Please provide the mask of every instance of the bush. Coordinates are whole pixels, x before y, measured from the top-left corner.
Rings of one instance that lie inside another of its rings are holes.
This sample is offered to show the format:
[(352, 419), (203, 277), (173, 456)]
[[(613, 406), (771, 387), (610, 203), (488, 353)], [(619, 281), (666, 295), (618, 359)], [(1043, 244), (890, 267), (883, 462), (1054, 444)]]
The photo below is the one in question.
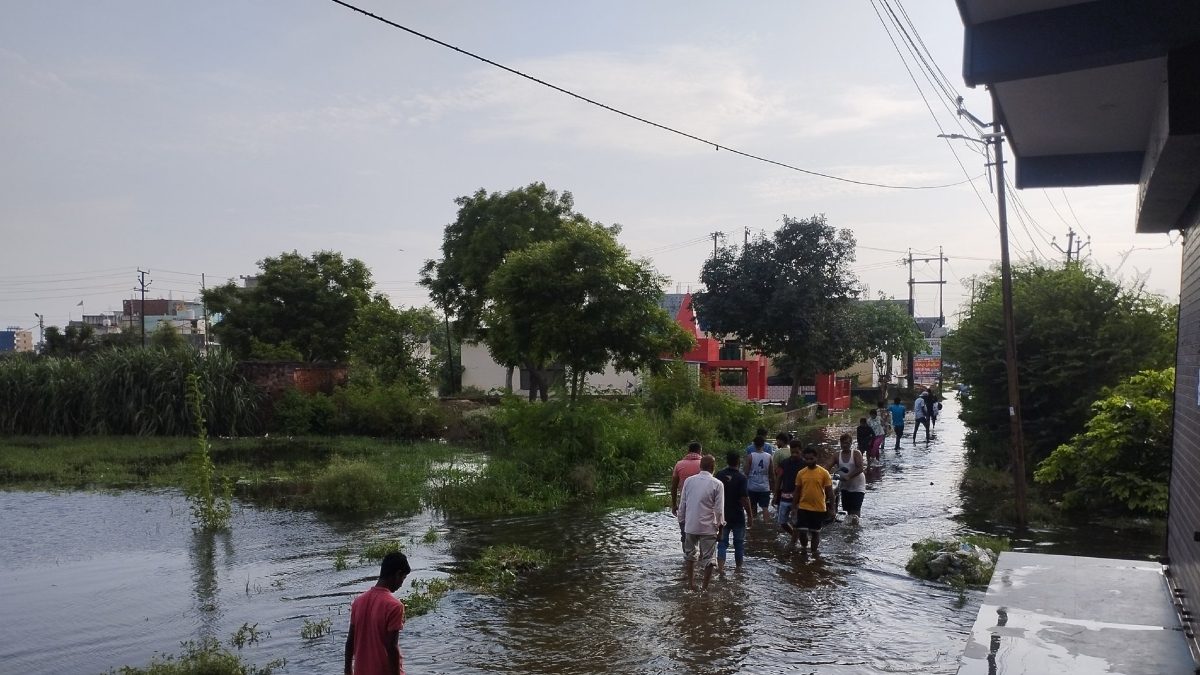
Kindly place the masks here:
[(360, 514), (378, 510), (387, 504), (390, 490), (384, 475), (374, 466), (365, 461), (349, 461), (336, 457), (314, 480), (312, 492), (308, 500), (311, 506), (323, 511), (350, 514)]
[(1067, 509), (1084, 509), (1161, 516), (1167, 511), (1171, 461), (1171, 432), (1174, 391), (1174, 368), (1140, 372), (1115, 388), (1104, 391), (1104, 397), (1092, 405), (1092, 415), (1083, 432), (1056, 448), (1035, 472), (1035, 481), (1053, 485), (1062, 490), (1062, 506)]
[(386, 385), (351, 384), (335, 391), (332, 401), (336, 410), (336, 420), (331, 427), (337, 433), (411, 439), (439, 437), (444, 429), (444, 421), (441, 411), (430, 397), (415, 395), (406, 387), (400, 384)]

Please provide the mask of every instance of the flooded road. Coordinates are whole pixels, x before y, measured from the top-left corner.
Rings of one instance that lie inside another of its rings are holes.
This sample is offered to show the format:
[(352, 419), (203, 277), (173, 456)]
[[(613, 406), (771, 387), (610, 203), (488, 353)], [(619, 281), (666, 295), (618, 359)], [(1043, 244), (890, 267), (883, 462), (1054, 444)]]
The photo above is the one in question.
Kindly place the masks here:
[[(870, 472), (861, 528), (838, 523), (825, 529), (819, 559), (785, 551), (774, 527), (755, 524), (747, 536), (746, 565), (702, 594), (683, 590), (677, 526), (668, 512), (577, 512), (512, 519), (448, 520), (431, 513), (364, 524), (343, 524), (296, 512), (239, 507), (229, 536), (193, 536), (185, 500), (177, 493), (0, 493), (4, 538), (0, 548), (0, 660), (6, 673), (94, 673), (125, 665), (143, 665), (155, 651), (177, 652), (180, 641), (210, 636), (225, 640), (245, 622), (271, 634), (242, 652), (253, 663), (286, 657), (288, 673), (340, 672), (349, 601), (374, 582), (375, 564), (358, 564), (357, 553), (367, 541), (403, 537), (417, 579), (446, 576), (488, 544), (514, 543), (551, 550), (558, 561), (522, 583), (513, 597), (498, 598), (453, 591), (430, 615), (411, 619), (400, 637), (409, 673), (954, 673), (983, 594), (970, 590), (962, 603), (956, 590), (910, 578), (904, 570), (912, 541), (964, 531), (959, 483), (965, 463), (956, 403), (948, 401), (931, 444), (905, 439), (897, 456), (888, 444), (883, 469)], [(1092, 547), (1125, 547), (1107, 555), (1147, 558), (1155, 545), (1116, 533), (1108, 544), (1092, 530)], [(1069, 553), (1049, 530), (1020, 545), (1035, 550)], [(303, 625), (329, 618), (333, 633), (314, 640), (299, 637)], [(349, 570), (334, 570), (335, 553), (342, 547), (350, 549)], [(431, 526), (440, 535), (434, 543), (422, 541)]]

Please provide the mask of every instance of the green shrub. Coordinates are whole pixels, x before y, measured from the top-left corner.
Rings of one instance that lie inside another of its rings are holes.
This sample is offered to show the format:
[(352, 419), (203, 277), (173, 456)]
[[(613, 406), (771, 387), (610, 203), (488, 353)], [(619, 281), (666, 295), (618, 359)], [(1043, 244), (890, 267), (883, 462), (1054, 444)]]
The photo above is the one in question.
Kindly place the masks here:
[(335, 457), (314, 480), (312, 492), (308, 499), (310, 505), (321, 511), (350, 514), (360, 514), (384, 510), (389, 502), (390, 491), (386, 478), (376, 467), (365, 461), (352, 461)]
[(1055, 449), (1038, 467), (1034, 477), (1038, 483), (1053, 485), (1061, 490), (1063, 508), (1163, 516), (1167, 510), (1171, 460), (1172, 415), (1174, 399), (1174, 368), (1162, 370), (1140, 372), (1119, 385), (1103, 392), (1103, 397), (1092, 405), (1092, 415), (1083, 431)]
[(424, 615), (434, 610), (441, 598), (454, 588), (454, 584), (451, 580), (437, 579), (425, 581), (417, 580), (412, 582), (412, 593), (404, 599), (406, 619)]
[(382, 385), (352, 383), (335, 391), (332, 401), (336, 410), (336, 421), (331, 425), (337, 433), (366, 435), (379, 437), (412, 439), (440, 437), (445, 425), (441, 410), (431, 398), (414, 394), (406, 387), (400, 384)]

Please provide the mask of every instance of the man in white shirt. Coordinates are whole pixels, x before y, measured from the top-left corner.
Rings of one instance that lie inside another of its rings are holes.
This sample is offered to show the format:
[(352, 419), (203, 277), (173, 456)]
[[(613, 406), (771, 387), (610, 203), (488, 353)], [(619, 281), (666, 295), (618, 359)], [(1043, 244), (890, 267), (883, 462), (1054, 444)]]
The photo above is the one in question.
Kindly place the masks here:
[(917, 441), (917, 434), (921, 427), (924, 426), (927, 444), (930, 440), (930, 422), (927, 409), (926, 397), (923, 394), (915, 398), (913, 407), (915, 423), (914, 428), (914, 445)]
[(689, 590), (696, 590), (694, 582), (694, 567), (698, 557), (705, 565), (702, 589), (707, 590), (713, 571), (717, 563), (716, 552), (718, 537), (724, 522), (724, 484), (714, 477), (715, 459), (711, 454), (701, 456), (700, 472), (684, 481), (677, 517), (684, 532), (685, 573)]

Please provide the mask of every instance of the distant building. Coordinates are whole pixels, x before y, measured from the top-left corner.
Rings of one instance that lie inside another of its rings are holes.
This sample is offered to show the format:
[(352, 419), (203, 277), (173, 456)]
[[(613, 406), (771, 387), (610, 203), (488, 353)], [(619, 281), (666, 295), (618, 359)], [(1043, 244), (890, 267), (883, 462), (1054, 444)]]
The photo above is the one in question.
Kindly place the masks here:
[(24, 330), (19, 327), (11, 326), (6, 330), (0, 331), (0, 353), (17, 352), (30, 352), (34, 351), (34, 345), (32, 337), (32, 331), (28, 330)]
[(146, 336), (152, 335), (162, 322), (169, 324), (191, 345), (198, 348), (205, 348), (208, 327), (205, 318), (203, 303), (198, 301), (163, 299), (148, 299), (143, 302), (139, 299), (123, 301), (123, 312), (120, 318), (120, 326), (130, 326), (135, 332), (141, 333), (144, 324)]

